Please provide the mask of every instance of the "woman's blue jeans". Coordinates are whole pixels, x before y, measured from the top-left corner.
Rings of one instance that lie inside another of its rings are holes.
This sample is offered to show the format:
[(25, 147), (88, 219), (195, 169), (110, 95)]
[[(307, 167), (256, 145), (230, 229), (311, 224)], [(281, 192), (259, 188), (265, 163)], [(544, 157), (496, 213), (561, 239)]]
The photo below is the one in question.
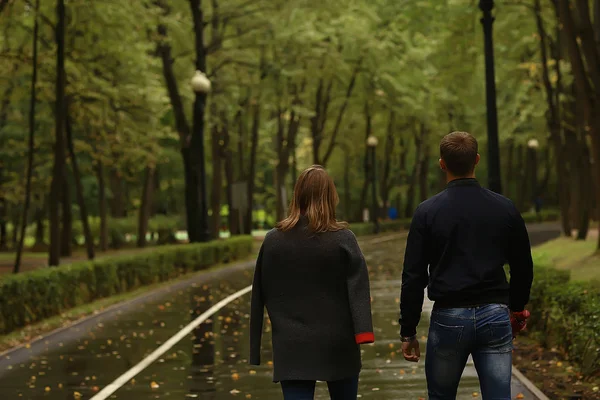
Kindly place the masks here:
[(460, 380), (469, 356), (471, 354), (479, 377), (483, 400), (511, 400), (512, 352), (512, 332), (508, 306), (494, 304), (469, 308), (453, 308), (449, 309), (435, 308), (432, 313), (426, 355), (426, 370), (429, 398), (431, 400), (455, 399)]
[[(284, 396), (284, 400), (313, 400), (314, 397), (316, 381), (282, 381), (281, 384)], [(336, 381), (327, 382), (331, 400), (356, 400), (358, 391), (358, 376), (352, 378)]]

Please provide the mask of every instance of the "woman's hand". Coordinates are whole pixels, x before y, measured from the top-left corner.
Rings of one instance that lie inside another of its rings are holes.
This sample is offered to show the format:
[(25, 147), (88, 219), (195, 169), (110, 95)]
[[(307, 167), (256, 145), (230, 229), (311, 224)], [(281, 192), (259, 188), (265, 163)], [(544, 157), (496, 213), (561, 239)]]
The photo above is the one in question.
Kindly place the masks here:
[(402, 349), (403, 355), (406, 360), (410, 362), (418, 362), (420, 358), (420, 345), (417, 339), (416, 338), (402, 343)]

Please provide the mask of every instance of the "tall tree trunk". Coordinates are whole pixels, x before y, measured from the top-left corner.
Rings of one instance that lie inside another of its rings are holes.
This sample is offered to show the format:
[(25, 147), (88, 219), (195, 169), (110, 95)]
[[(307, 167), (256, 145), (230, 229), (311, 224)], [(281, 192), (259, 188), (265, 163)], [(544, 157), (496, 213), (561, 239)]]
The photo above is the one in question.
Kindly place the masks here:
[(589, 162), (590, 158), (589, 150), (585, 141), (585, 135), (583, 139), (584, 140), (579, 142), (580, 149), (578, 181), (579, 179), (579, 197), (580, 203), (579, 207), (577, 240), (586, 240), (588, 234), (591, 214), (591, 203), (593, 190), (590, 190), (590, 185), (594, 184), (591, 175), (591, 171), (593, 167)]
[[(34, 138), (35, 130), (36, 92), (38, 65), (38, 46), (37, 46), (39, 31), (39, 26), (38, 17), (40, 0), (36, 0), (34, 8), (34, 21), (33, 44), (32, 71), (30, 93), (29, 122), (28, 154), (26, 180), (24, 205), (22, 217), (21, 230), (19, 237), (19, 241), (16, 250), (16, 257), (13, 269), (13, 273), (19, 272), (25, 236), (31, 199), (31, 185), (33, 170), (33, 159), (35, 147), (35, 142)], [(12, 227), (16, 233), (17, 226)], [(0, 243), (0, 248), (3, 246)]]
[(409, 187), (407, 193), (407, 198), (405, 212), (406, 217), (412, 216), (415, 208), (414, 204), (417, 181), (421, 175), (423, 152), (426, 128), (421, 122), (420, 127), (420, 131), (416, 133), (414, 137), (415, 145), (415, 163), (409, 181)]
[(251, 145), (249, 161), (247, 192), (247, 212), (246, 216), (245, 233), (251, 234), (253, 227), (254, 194), (256, 175), (256, 171), (257, 153), (259, 137), (260, 117), (260, 102), (257, 101), (253, 106), (253, 119), (251, 131)]
[[(0, 205), (0, 251), (5, 251), (8, 247), (8, 241), (7, 234), (8, 236), (7, 228), (6, 209), (5, 202), (1, 200)], [(13, 229), (17, 229), (17, 227), (13, 227)]]
[(234, 209), (233, 205), (234, 203), (233, 194), (234, 174), (233, 155), (229, 144), (230, 136), (228, 131), (227, 134), (227, 146), (225, 149), (225, 165), (226, 187), (226, 193), (228, 208), (228, 226), (231, 236), (240, 234), (239, 221), (239, 210)]
[(45, 244), (44, 242), (45, 238), (45, 233), (44, 220), (45, 214), (43, 205), (36, 210), (35, 215), (36, 230), (35, 233), (35, 242), (34, 247), (39, 248), (43, 248)]
[(140, 210), (139, 208), (138, 223), (137, 247), (142, 248), (146, 246), (146, 235), (148, 231), (148, 224), (152, 208), (152, 203), (154, 187), (154, 179), (155, 169), (152, 165), (145, 168), (145, 173)]
[(517, 188), (517, 207), (522, 213), (526, 205), (526, 201), (527, 189), (529, 184), (527, 180), (527, 173), (526, 175), (527, 164), (525, 163), (524, 150), (523, 145), (517, 145), (515, 149), (517, 153), (517, 169), (518, 173)]
[(512, 198), (513, 194), (514, 170), (514, 140), (510, 138), (507, 142), (507, 165), (506, 163), (507, 171), (505, 175), (504, 173), (505, 178), (505, 182), (503, 186), (506, 198)]
[[(583, 1), (577, 2), (578, 20), (582, 32), (577, 32), (571, 10), (569, 0), (558, 0), (558, 12), (566, 41), (573, 74), (578, 93), (581, 93), (582, 108), (592, 141), (592, 152), (594, 171), (593, 175), (595, 182), (595, 200), (600, 199), (600, 184), (596, 181), (600, 178), (600, 74), (598, 49), (595, 43), (595, 36), (591, 25), (589, 13), (589, 5)], [(600, 234), (596, 245), (600, 250)], [(586, 60), (582, 59), (582, 52)], [(586, 63), (589, 68), (586, 72)]]
[(57, 0), (57, 22), (55, 30), (57, 50), (56, 55), (56, 85), (55, 102), (56, 106), (55, 117), (55, 131), (54, 162), (50, 195), (50, 238), (49, 259), (48, 264), (51, 266), (58, 266), (60, 259), (60, 199), (62, 192), (62, 184), (64, 180), (65, 168), (65, 149), (64, 136), (65, 114), (65, 70), (64, 66), (65, 56), (65, 0)]
[(390, 191), (393, 186), (393, 183), (390, 178), (391, 172), (392, 154), (394, 150), (395, 143), (394, 139), (395, 121), (395, 114), (393, 110), (390, 113), (387, 129), (386, 138), (386, 142), (384, 152), (383, 172), (381, 180), (380, 194), (384, 207), (389, 207), (389, 195)]
[(429, 146), (425, 145), (424, 147), (423, 154), (421, 162), (419, 183), (420, 187), (420, 200), (421, 202), (425, 201), (428, 197), (429, 187), (428, 188), (429, 182), (428, 183), (429, 166), (430, 154)]
[(105, 252), (108, 250), (108, 218), (107, 205), (105, 184), (104, 173), (104, 168), (102, 162), (98, 161), (96, 168), (96, 172), (98, 181), (99, 193), (99, 204), (100, 228), (99, 237), (100, 251)]
[(61, 243), (61, 251), (60, 253), (61, 257), (68, 257), (72, 255), (72, 241), (73, 237), (72, 230), (72, 223), (73, 219), (72, 214), (72, 206), (70, 189), (68, 181), (67, 174), (65, 174), (62, 191), (62, 212), (61, 216), (62, 228), (60, 245)]
[(352, 214), (351, 200), (350, 177), (350, 168), (351, 162), (350, 157), (350, 153), (347, 149), (344, 153), (344, 173), (343, 177), (344, 193), (344, 219), (350, 219)]
[[(191, 206), (197, 210), (195, 217), (200, 225), (196, 236), (192, 241), (204, 241), (209, 239), (211, 235), (218, 238), (218, 231), (211, 231), (206, 218), (208, 218), (205, 151), (205, 110), (207, 94), (198, 91), (195, 95), (193, 113), (193, 126), (190, 143), (190, 162), (193, 167), (189, 173), (193, 184), (191, 192), (195, 195), (187, 201)], [(194, 30), (195, 66), (197, 71), (207, 72), (206, 49), (204, 42), (204, 30), (205, 24), (203, 11), (200, 0), (189, 0)], [(213, 173), (213, 181), (217, 180), (221, 185), (221, 176), (217, 177)], [(220, 210), (218, 214), (213, 216), (213, 220), (219, 220)], [(220, 174), (220, 163), (218, 170)], [(218, 192), (220, 196), (220, 185)]]
[[(212, 217), (210, 230), (213, 238), (215, 239), (219, 238), (219, 235), (221, 223), (221, 205), (222, 183), (222, 169), (223, 161), (221, 157), (221, 147), (220, 143), (221, 139), (220, 128), (215, 124), (211, 130), (212, 169), (213, 167), (212, 180), (211, 201)], [(212, 109), (212, 114), (216, 116), (216, 110)]]
[(114, 218), (122, 218), (126, 216), (126, 215), (123, 197), (123, 184), (119, 175), (119, 172), (115, 169), (110, 169), (109, 176), (109, 180), (110, 188), (112, 195), (112, 199), (110, 202), (111, 216)]
[(372, 115), (368, 99), (364, 104), (365, 124), (364, 154), (363, 163), (364, 178), (363, 185), (361, 191), (359, 207), (357, 218), (359, 220), (363, 220), (362, 214), (365, 209), (367, 209), (367, 199), (368, 189), (371, 182), (369, 154), (369, 149), (367, 145), (367, 141), (372, 131)]
[(80, 216), (82, 223), (88, 260), (92, 260), (95, 256), (94, 251), (94, 243), (93, 238), (89, 224), (88, 215), (84, 197), (83, 186), (81, 180), (81, 176), (76, 155), (74, 148), (72, 127), (70, 115), (66, 104), (65, 112), (66, 116), (66, 122), (67, 144), (70, 155), (76, 191), (76, 196), (80, 212)]
[[(408, 151), (408, 146), (405, 145), (404, 137), (400, 137), (399, 144), (400, 148), (399, 163), (399, 176), (398, 180), (400, 186), (405, 186), (407, 179), (407, 171), (406, 167)], [(403, 192), (399, 191), (397, 199), (397, 211), (400, 218), (407, 217), (402, 211), (402, 203), (403, 205), (402, 197), (402, 193)]]

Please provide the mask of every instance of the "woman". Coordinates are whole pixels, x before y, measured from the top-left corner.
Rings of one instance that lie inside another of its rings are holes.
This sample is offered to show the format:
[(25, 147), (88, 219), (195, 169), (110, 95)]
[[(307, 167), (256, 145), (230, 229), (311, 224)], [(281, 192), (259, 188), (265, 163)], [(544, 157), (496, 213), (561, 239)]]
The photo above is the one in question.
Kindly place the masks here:
[(347, 229), (347, 224), (336, 220), (335, 209), (339, 199), (333, 180), (321, 166), (313, 166), (303, 172), (296, 183), (288, 217), (267, 234), (258, 257), (253, 283), (250, 336), (251, 344), (250, 364), (259, 366), (264, 310), (265, 305), (271, 321), (274, 364), (274, 382), (281, 382), (285, 400), (314, 399), (315, 381), (327, 381), (332, 400), (353, 400), (357, 398), (358, 378), (361, 367), (360, 344), (374, 342), (370, 301), (369, 277), (366, 263), (353, 233)]

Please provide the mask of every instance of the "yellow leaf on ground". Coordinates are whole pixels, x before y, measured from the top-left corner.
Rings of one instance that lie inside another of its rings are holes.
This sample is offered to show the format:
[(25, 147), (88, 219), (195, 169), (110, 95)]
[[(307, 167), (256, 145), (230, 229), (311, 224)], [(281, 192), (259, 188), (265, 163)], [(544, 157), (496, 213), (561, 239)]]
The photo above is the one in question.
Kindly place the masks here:
[(524, 399), (525, 397), (523, 393), (518, 393), (520, 394), (517, 394), (516, 398), (519, 399)]
[(154, 389), (158, 389), (160, 387), (159, 384), (153, 381), (152, 381), (150, 385), (151, 388)]

